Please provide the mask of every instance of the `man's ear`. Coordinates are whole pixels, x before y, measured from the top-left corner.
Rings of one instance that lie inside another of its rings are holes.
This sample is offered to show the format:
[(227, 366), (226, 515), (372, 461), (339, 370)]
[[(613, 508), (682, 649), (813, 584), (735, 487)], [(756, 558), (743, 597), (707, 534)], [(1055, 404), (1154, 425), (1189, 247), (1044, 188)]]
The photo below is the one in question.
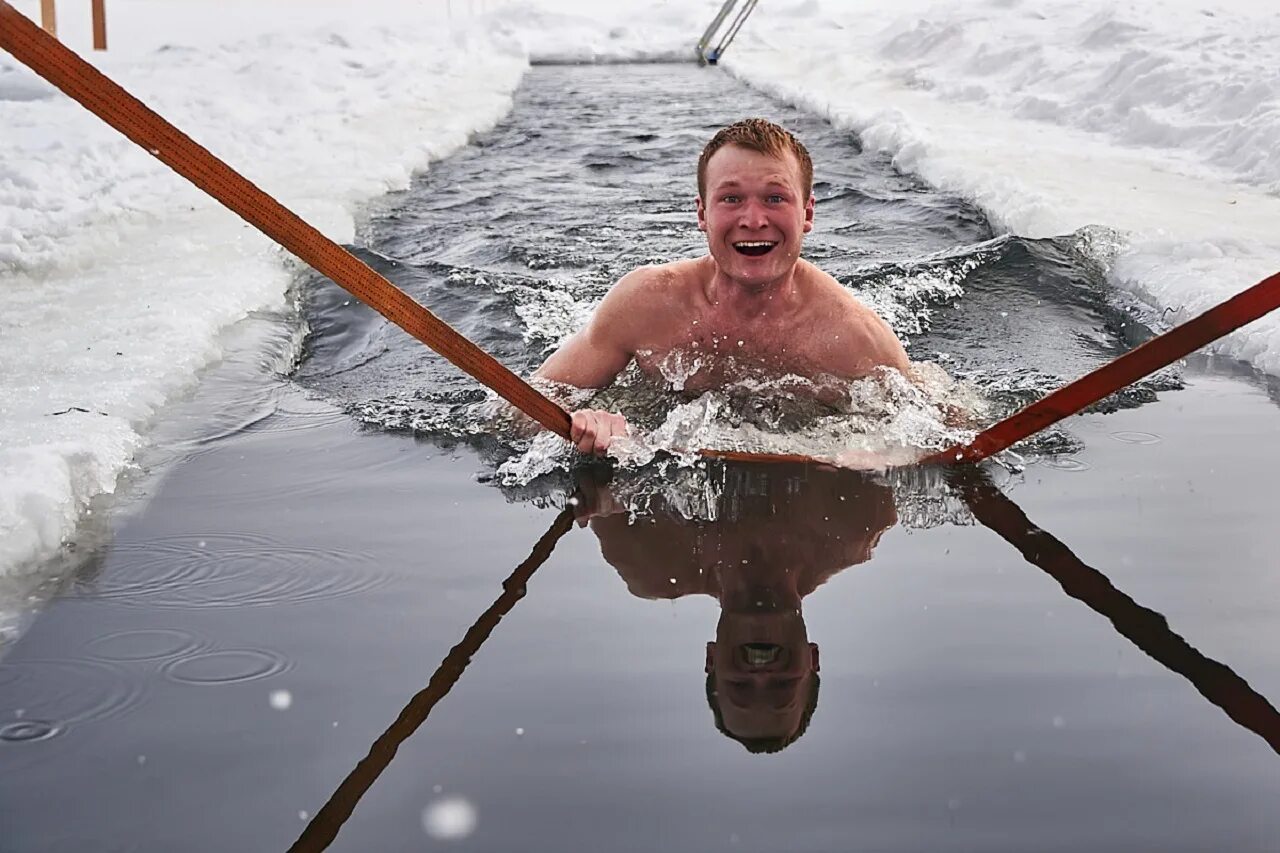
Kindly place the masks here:
[(714, 655), (716, 642), (708, 642), (706, 645), (706, 650), (705, 673), (710, 674), (714, 671), (715, 665)]
[(811, 642), (809, 645), (811, 657), (812, 670), (815, 674), (820, 671), (819, 650), (817, 644)]
[(804, 233), (812, 232), (816, 202), (815, 196), (811, 194), (805, 206), (805, 219), (803, 229)]
[(699, 230), (704, 232), (707, 230), (705, 205), (700, 195), (696, 197), (697, 222)]

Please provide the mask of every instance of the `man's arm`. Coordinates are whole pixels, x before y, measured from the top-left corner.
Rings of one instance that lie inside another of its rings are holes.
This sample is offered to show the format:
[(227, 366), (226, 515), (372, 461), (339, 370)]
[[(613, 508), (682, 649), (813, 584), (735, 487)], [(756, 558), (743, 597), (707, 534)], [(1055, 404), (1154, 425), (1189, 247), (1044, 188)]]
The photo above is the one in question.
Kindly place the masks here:
[[(601, 302), (584, 328), (573, 335), (535, 371), (534, 376), (582, 388), (601, 388), (607, 386), (627, 367), (635, 353), (634, 329), (643, 328), (645, 315), (642, 291), (649, 273), (643, 268), (632, 272), (618, 281)], [(571, 439), (583, 453), (604, 454), (616, 435), (627, 435), (626, 420), (620, 415), (599, 410), (585, 409), (571, 413)]]

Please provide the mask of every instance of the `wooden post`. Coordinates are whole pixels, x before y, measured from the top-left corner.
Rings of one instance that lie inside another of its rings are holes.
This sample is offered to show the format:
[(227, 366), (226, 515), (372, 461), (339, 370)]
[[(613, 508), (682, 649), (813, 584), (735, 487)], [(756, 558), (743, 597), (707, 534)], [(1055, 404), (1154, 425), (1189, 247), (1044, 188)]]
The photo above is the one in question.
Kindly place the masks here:
[(91, 5), (93, 40), (93, 49), (105, 51), (107, 49), (105, 11), (105, 0), (91, 0)]
[(43, 29), (56, 38), (57, 34), (55, 0), (41, 0), (41, 25)]

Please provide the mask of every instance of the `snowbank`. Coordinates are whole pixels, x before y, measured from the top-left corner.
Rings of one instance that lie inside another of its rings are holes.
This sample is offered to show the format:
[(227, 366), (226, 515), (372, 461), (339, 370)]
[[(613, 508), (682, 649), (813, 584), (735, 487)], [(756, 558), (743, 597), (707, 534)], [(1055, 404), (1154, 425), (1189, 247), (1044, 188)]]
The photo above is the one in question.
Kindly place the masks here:
[[(159, 407), (219, 355), (218, 333), (251, 311), (281, 306), (291, 276), (279, 252), (264, 238), (7, 56), (0, 58), (0, 120), (5, 138), (0, 157), (0, 574), (58, 548), (93, 495), (112, 490)], [(360, 21), (342, 20), (337, 5), (307, 4), (306, 27), (292, 21), (297, 4), (184, 4), (180, 14), (160, 3), (110, 3), (111, 52), (90, 57), (125, 87), (334, 238), (350, 242), (361, 203), (407, 184), (412, 172), (449, 153), (505, 115), (527, 62), (517, 47), (491, 38), (472, 20), (458, 20), (452, 28), (392, 4), (362, 8)], [(75, 47), (72, 14), (63, 9), (64, 38)]]

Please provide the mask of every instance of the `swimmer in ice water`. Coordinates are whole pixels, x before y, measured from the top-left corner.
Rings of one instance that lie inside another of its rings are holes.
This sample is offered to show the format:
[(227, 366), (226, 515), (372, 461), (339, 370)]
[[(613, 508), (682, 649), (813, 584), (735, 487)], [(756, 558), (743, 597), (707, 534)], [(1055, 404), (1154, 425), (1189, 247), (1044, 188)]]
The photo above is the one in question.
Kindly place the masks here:
[[(906, 374), (909, 364), (904, 348), (887, 324), (830, 276), (799, 256), (804, 236), (813, 226), (812, 162), (806, 149), (788, 130), (757, 117), (720, 129), (705, 147), (698, 162), (697, 221), (708, 240), (707, 256), (639, 268), (622, 277), (608, 292), (585, 327), (568, 339), (537, 371), (534, 376), (586, 389), (608, 386), (634, 359), (645, 374), (659, 376), (659, 365), (676, 353), (702, 362), (684, 386), (693, 392), (713, 388), (753, 375), (856, 380), (885, 365)], [(616, 436), (627, 434), (627, 423), (619, 413), (584, 408), (572, 413), (572, 440), (583, 453), (604, 454)]]

